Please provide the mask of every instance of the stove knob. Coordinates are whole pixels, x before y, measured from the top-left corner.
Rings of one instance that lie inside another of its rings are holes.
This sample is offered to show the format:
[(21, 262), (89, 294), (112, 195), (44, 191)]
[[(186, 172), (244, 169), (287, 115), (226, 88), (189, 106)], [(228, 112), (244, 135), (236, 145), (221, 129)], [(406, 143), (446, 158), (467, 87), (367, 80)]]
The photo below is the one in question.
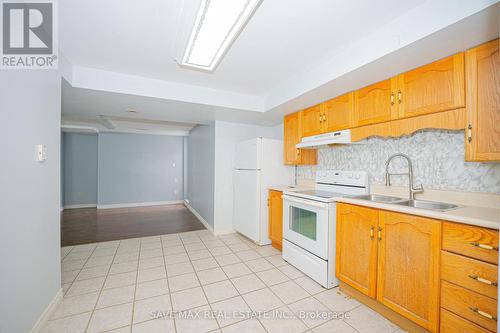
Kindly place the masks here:
[(360, 174), (356, 174), (355, 177), (356, 179), (360, 179), (361, 175), (360, 177)]

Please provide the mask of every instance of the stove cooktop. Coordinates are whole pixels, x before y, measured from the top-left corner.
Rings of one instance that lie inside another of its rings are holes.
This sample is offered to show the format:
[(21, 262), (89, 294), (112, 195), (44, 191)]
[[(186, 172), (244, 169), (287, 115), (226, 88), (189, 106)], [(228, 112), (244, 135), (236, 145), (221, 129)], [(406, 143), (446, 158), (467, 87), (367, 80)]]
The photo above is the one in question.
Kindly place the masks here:
[(334, 202), (333, 198), (337, 197), (341, 197), (349, 195), (350, 194), (345, 194), (337, 192), (328, 191), (320, 190), (306, 190), (304, 191), (295, 191), (285, 192), (286, 195), (298, 197), (317, 201), (326, 202)]

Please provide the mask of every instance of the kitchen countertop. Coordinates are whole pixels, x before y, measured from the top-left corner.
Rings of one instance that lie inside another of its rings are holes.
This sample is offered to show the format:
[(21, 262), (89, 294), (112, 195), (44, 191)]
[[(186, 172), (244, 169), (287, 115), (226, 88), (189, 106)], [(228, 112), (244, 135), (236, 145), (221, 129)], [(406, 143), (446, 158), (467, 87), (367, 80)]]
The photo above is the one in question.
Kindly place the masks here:
[(486, 207), (468, 206), (461, 205), (456, 209), (445, 211), (438, 211), (402, 206), (394, 204), (381, 203), (365, 200), (343, 197), (339, 197), (334, 199), (339, 202), (380, 209), (397, 212), (426, 217), (449, 221), (466, 224), (479, 226), (498, 230), (500, 226), (500, 209)]

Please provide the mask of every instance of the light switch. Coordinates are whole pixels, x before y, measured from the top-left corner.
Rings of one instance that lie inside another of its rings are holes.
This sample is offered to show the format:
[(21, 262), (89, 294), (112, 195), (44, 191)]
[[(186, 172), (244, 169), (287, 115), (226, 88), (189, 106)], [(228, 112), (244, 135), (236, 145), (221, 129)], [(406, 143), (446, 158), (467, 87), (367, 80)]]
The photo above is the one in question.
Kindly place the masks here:
[(36, 146), (36, 160), (41, 163), (45, 162), (46, 160), (46, 146), (42, 144)]

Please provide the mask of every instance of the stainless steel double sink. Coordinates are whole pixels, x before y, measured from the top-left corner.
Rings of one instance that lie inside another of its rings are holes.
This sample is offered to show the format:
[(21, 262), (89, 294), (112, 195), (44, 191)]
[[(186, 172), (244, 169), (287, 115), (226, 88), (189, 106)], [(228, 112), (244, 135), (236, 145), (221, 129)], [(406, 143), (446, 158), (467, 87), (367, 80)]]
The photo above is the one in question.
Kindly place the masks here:
[(431, 210), (440, 211), (446, 211), (455, 209), (459, 207), (459, 206), (453, 204), (421, 200), (411, 200), (403, 198), (381, 195), (372, 194), (368, 195), (364, 195), (350, 196), (350, 198), (369, 201), (380, 203), (391, 204), (410, 207), (415, 208)]

